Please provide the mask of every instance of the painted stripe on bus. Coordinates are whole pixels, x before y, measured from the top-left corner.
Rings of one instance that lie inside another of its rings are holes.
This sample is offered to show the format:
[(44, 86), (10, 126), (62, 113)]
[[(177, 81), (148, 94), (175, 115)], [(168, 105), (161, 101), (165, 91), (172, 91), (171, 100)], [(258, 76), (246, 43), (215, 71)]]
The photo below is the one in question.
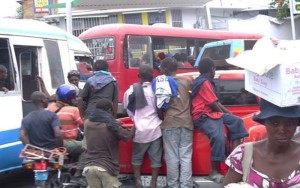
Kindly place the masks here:
[(0, 132), (0, 147), (5, 144), (7, 144), (15, 142), (20, 141), (19, 138), (19, 128), (15, 129), (14, 129), (3, 131)]
[(17, 142), (8, 143), (6, 144), (0, 145), (0, 149), (1, 149), (14, 146), (17, 145), (22, 144), (22, 142), (21, 141), (17, 141)]
[(15, 142), (10, 145), (5, 145), (8, 146), (4, 148), (0, 148), (0, 172), (4, 172), (10, 170), (23, 167), (22, 166), (22, 163), (23, 159), (19, 157), (19, 155), (24, 146), (23, 145), (20, 141), (16, 142)]

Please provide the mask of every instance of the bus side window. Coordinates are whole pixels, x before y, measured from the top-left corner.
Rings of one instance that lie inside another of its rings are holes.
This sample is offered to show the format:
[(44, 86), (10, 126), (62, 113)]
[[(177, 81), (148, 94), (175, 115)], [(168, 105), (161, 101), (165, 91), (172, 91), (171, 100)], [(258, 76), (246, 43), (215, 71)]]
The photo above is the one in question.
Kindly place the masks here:
[(97, 38), (85, 40), (83, 41), (86, 45), (91, 51), (96, 61), (97, 60), (111, 60), (115, 58), (115, 50), (116, 52), (115, 45), (115, 39), (112, 37), (100, 37), (102, 38)]
[(258, 104), (258, 100), (256, 96), (253, 94), (249, 92), (243, 88), (242, 87), (239, 98), (238, 97), (238, 101), (240, 105), (253, 104)]
[(0, 87), (2, 92), (3, 92), (5, 87), (7, 89), (10, 91), (15, 89), (16, 82), (15, 77), (16, 72), (15, 74), (13, 63), (11, 56), (7, 39), (0, 39)]
[(217, 89), (217, 93), (220, 103), (224, 105), (251, 105), (258, 104), (258, 100), (257, 100), (256, 96), (248, 92), (244, 89), (244, 80), (231, 80), (227, 79), (229, 80), (216, 80)]
[(224, 46), (219, 46), (208, 48), (205, 50), (202, 56), (202, 58), (210, 58), (214, 61), (216, 66), (216, 70), (227, 70), (234, 69), (233, 66), (228, 64), (225, 59), (229, 58), (230, 50), (230, 45), (222, 45)]
[[(166, 57), (174, 57), (178, 63), (178, 67), (179, 69), (184, 68), (193, 68), (193, 66), (188, 60), (188, 56), (193, 55), (193, 52), (198, 53), (199, 49), (195, 49), (195, 44), (194, 40), (192, 40), (185, 38), (164, 37), (153, 37), (153, 50), (154, 54), (163, 53), (164, 53)], [(196, 47), (199, 48), (199, 47), (200, 46)], [(162, 60), (164, 59), (159, 59)]]
[(152, 54), (152, 49), (151, 38), (148, 36), (134, 36), (130, 35), (128, 36), (127, 37), (128, 59), (129, 61), (129, 68), (139, 68), (140, 65), (147, 64), (153, 66), (153, 56), (149, 54)]
[(39, 83), (36, 77), (38, 74), (38, 62), (37, 47), (15, 45), (14, 47), (17, 58), (19, 70), (20, 70), (21, 77), (22, 91), (22, 96), (23, 100), (28, 101), (30, 101), (30, 97), (33, 92), (39, 90)]
[(48, 60), (50, 71), (52, 87), (54, 89), (58, 88), (60, 85), (65, 83), (64, 81), (64, 77), (61, 59), (61, 56), (58, 45), (56, 41), (44, 40), (44, 43), (46, 48)]

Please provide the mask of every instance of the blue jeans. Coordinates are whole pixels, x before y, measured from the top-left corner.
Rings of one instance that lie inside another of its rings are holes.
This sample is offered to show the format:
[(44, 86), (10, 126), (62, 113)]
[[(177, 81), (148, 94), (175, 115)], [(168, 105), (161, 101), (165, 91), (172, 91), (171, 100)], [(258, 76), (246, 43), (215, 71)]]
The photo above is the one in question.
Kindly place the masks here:
[(164, 158), (166, 163), (167, 169), (167, 181), (168, 187), (173, 188), (190, 188), (193, 186), (192, 177), (192, 150), (193, 134), (193, 130), (185, 128), (170, 128), (162, 130), (163, 139), (164, 153)]
[(201, 131), (202, 131), (208, 136), (210, 140), (211, 152), (211, 160), (213, 161), (217, 161), (221, 162), (225, 161), (226, 157), (225, 152), (225, 147), (226, 141), (223, 126), (224, 124), (228, 129), (229, 139), (232, 140), (241, 139), (250, 135), (248, 133), (246, 130), (242, 119), (239, 117), (229, 113), (224, 113), (222, 117), (219, 119), (212, 119), (207, 116), (208, 115), (203, 115), (198, 119), (194, 121), (194, 126)]

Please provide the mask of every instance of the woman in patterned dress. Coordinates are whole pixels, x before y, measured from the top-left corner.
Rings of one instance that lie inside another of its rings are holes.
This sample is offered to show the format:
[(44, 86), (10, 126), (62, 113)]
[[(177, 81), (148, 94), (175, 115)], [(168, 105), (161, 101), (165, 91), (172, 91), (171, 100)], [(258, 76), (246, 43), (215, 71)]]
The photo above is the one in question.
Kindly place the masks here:
[[(247, 183), (253, 187), (266, 188), (300, 187), (300, 143), (292, 139), (296, 131), (297, 126), (300, 126), (300, 106), (284, 107), (279, 107), (271, 103), (261, 99), (260, 106), (260, 113), (253, 116), (253, 120), (258, 122), (266, 126), (268, 137), (267, 139), (253, 143), (253, 151), (249, 174)], [(230, 167), (222, 185), (225, 186), (231, 183), (241, 182), (243, 174), (242, 162), (244, 153), (244, 146), (240, 145), (234, 150), (226, 160), (226, 164)]]

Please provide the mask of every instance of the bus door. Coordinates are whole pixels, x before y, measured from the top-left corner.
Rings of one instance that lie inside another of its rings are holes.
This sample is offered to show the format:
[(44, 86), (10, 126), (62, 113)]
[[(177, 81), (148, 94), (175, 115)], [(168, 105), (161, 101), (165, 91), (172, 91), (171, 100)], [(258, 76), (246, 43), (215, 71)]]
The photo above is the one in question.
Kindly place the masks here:
[[(22, 160), (18, 157), (21, 149), (23, 146), (18, 137), (19, 129), (21, 124), (22, 114), (22, 99), (19, 81), (18, 72), (17, 66), (12, 48), (11, 42), (8, 37), (4, 38), (0, 37), (0, 87), (3, 89), (0, 92), (0, 112), (1, 116), (0, 137), (0, 172), (20, 167)], [(3, 69), (6, 69), (7, 74), (3, 75)], [(5, 93), (3, 90), (4, 87), (9, 90)]]

